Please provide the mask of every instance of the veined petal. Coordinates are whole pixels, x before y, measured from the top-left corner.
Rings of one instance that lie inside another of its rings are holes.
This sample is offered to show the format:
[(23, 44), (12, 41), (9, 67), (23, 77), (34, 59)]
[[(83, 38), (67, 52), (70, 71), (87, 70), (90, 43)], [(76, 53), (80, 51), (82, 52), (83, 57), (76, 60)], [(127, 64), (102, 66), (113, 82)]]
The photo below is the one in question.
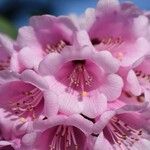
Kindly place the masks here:
[(100, 91), (105, 94), (108, 100), (108, 101), (112, 101), (117, 99), (121, 94), (123, 85), (123, 82), (121, 77), (115, 74), (110, 74), (109, 76), (108, 74), (108, 78), (107, 76), (104, 82), (100, 88)]
[(32, 70), (28, 70), (28, 69), (24, 71), (23, 71), (20, 77), (21, 79), (22, 80), (28, 83), (29, 83), (33, 84), (41, 89), (48, 89), (49, 86), (46, 81), (43, 77), (39, 75), (35, 72)]
[(110, 120), (116, 113), (115, 111), (111, 110), (109, 111), (107, 111), (103, 113), (98, 121), (94, 124), (93, 131), (94, 133), (98, 133), (102, 132), (102, 131), (106, 125), (107, 125)]
[(100, 67), (102, 67), (106, 73), (113, 73), (117, 72), (117, 71), (119, 68), (120, 64), (118, 60), (112, 56), (110, 52), (108, 51), (99, 51), (101, 52), (96, 52), (93, 57), (93, 62), (94, 60), (96, 64), (97, 63)]
[(98, 93), (94, 92), (93, 91), (93, 95), (88, 96), (90, 97), (86, 96), (88, 97), (83, 97), (83, 103), (82, 101), (83, 105), (83, 111), (82, 113), (87, 116), (91, 118), (95, 118), (96, 117), (106, 110), (107, 106), (107, 99), (105, 95), (103, 94)]
[(43, 57), (42, 53), (39, 51), (35, 51), (31, 48), (29, 47), (25, 47), (21, 49), (18, 53), (18, 59), (20, 64), (24, 66), (23, 67), (31, 69), (34, 68), (36, 71), (37, 69), (39, 64)]
[(104, 136), (103, 133), (104, 132), (101, 132), (96, 140), (94, 147), (94, 150), (99, 150), (101, 146), (103, 149), (104, 150), (113, 150), (113, 147), (111, 145)]
[(97, 5), (97, 9), (99, 9), (103, 11), (111, 11), (112, 8), (119, 9), (120, 9), (120, 5), (119, 0), (99, 0), (98, 4)]
[[(37, 138), (37, 133), (36, 132), (32, 132), (32, 133), (25, 134), (22, 139), (22, 144), (25, 145), (27, 146), (25, 147), (32, 147), (34, 145)], [(26, 150), (26, 149), (25, 148), (25, 150)]]
[(135, 96), (139, 96), (141, 93), (141, 87), (136, 76), (135, 72), (132, 70), (130, 70), (127, 76), (127, 86), (128, 90), (130, 90)]
[(59, 69), (63, 64), (61, 63), (64, 63), (64, 59), (60, 54), (56, 53), (52, 53), (48, 55), (47, 55), (45, 59), (41, 61), (40, 65), (39, 66), (39, 71), (42, 75), (46, 75), (50, 74), (54, 75)]
[(144, 108), (145, 110), (148, 105), (148, 103), (146, 102), (140, 105), (132, 105), (134, 104), (130, 105), (126, 105), (122, 107), (117, 110), (116, 109), (117, 114), (121, 114), (127, 112), (131, 113), (129, 112), (133, 113), (131, 112), (136, 111), (138, 112), (139, 110), (139, 112), (144, 110)]
[(70, 93), (63, 93), (61, 94), (60, 94), (58, 98), (59, 98), (59, 108), (60, 112), (64, 113), (65, 114), (81, 113), (83, 109), (83, 106), (81, 102), (79, 100), (78, 102), (77, 96), (69, 94)]
[(20, 27), (17, 39), (17, 43), (20, 48), (26, 47), (30, 47), (31, 48), (35, 50), (33, 51), (37, 51), (37, 50), (41, 49), (41, 46), (39, 42), (38, 41), (37, 36), (36, 38), (36, 33), (32, 27), (30, 26), (26, 26), (21, 28)]
[(70, 116), (69, 117), (66, 121), (66, 125), (70, 125), (71, 127), (71, 125), (76, 127), (80, 129), (82, 131), (87, 134), (91, 134), (92, 133), (92, 129), (93, 123), (90, 121), (84, 118), (80, 115), (79, 114), (75, 114)]
[(54, 115), (56, 116), (51, 116), (50, 119), (42, 120), (38, 120), (34, 122), (33, 126), (35, 130), (36, 131), (40, 131), (40, 132), (44, 131), (49, 128), (60, 125), (60, 124), (64, 124), (65, 120), (69, 117), (62, 115)]
[(58, 102), (58, 98), (56, 94), (54, 92), (47, 90), (49, 91), (45, 91), (44, 94), (44, 100), (45, 98), (44, 103), (44, 108), (43, 112), (45, 116), (49, 118), (50, 117), (57, 114), (58, 112), (59, 106)]

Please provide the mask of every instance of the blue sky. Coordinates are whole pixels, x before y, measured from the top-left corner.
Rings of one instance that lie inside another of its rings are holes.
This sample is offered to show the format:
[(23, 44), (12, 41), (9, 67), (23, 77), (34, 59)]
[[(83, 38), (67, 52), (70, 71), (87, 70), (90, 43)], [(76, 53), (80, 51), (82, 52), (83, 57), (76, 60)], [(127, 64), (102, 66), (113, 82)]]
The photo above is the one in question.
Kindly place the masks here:
[[(95, 7), (98, 0), (60, 0), (58, 1), (56, 0), (51, 3), (55, 4), (53, 5), (56, 6), (58, 11), (57, 13), (58, 15), (63, 14), (67, 14), (71, 12), (74, 12), (80, 14), (88, 7)], [(135, 3), (136, 5), (142, 9), (150, 10), (150, 0), (129, 0)], [(120, 0), (122, 2), (126, 0)]]
[[(21, 26), (28, 24), (28, 21), (31, 15), (31, 14), (38, 15), (40, 15), (36, 12), (40, 9), (43, 15), (45, 12), (56, 15), (66, 15), (71, 13), (82, 14), (85, 10), (86, 8), (91, 7), (95, 7), (98, 0), (0, 0), (0, 14), (3, 9), (4, 14), (8, 13), (10, 21), (18, 28)], [(150, 10), (150, 0), (130, 0), (133, 2), (139, 7), (142, 9), (146, 10)], [(9, 10), (12, 8), (14, 10), (15, 14), (14, 16), (11, 16), (12, 10), (7, 12), (7, 8)], [(122, 2), (126, 0), (120, 0)], [(5, 11), (6, 9), (6, 13)]]

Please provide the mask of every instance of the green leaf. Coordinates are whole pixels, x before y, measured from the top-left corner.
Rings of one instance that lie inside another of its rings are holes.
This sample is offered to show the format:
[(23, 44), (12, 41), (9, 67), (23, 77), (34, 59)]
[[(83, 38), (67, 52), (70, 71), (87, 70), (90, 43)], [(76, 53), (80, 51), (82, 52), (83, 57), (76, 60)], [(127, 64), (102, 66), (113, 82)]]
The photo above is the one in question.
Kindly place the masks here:
[(14, 25), (11, 24), (8, 20), (1, 16), (0, 17), (0, 32), (4, 33), (8, 35), (13, 38), (16, 38), (17, 32), (17, 30)]

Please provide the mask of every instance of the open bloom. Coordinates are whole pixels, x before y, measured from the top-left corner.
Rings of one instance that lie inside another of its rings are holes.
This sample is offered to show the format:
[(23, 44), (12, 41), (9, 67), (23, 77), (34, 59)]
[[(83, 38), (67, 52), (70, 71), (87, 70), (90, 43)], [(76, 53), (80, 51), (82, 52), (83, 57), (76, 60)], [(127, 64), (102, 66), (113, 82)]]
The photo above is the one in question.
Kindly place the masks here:
[[(47, 54), (51, 53), (56, 52), (60, 53), (62, 49), (68, 45), (71, 45), (72, 41), (72, 35), (74, 31), (76, 28), (70, 19), (66, 16), (55, 17), (50, 15), (45, 15), (41, 16), (35, 16), (30, 19), (30, 23), (29, 26), (26, 26), (19, 29), (19, 31), (16, 42), (14, 46), (17, 52), (14, 56), (12, 60), (12, 67), (13, 70), (18, 72), (22, 71), (27, 68), (29, 69), (33, 69), (37, 70), (38, 66), (40, 62)], [(13, 64), (17, 64), (13, 62), (18, 62), (18, 65), (14, 66)]]
[[(86, 31), (80, 31), (76, 33), (74, 40), (73, 45), (69, 47), (64, 48), (61, 53), (53, 53), (48, 55), (41, 62), (39, 66), (39, 73), (42, 75), (48, 75), (51, 77), (50, 84), (50, 88), (54, 90), (60, 97), (60, 108), (65, 110), (72, 109), (78, 108), (82, 107), (83, 109), (82, 113), (88, 116), (93, 117), (97, 116), (100, 113), (106, 108), (107, 100), (112, 101), (119, 97), (120, 95), (123, 84), (122, 80), (119, 76), (115, 74), (119, 67), (119, 61), (115, 58), (107, 51), (96, 52), (90, 41)], [(74, 105), (76, 101), (76, 106)]]
[(107, 50), (111, 52), (113, 56), (117, 58), (121, 62), (121, 66), (129, 66), (133, 64), (133, 62), (148, 53), (150, 45), (149, 44), (148, 38), (149, 22), (147, 17), (140, 10), (136, 8), (133, 4), (129, 3), (120, 4), (118, 0), (100, 0), (95, 10), (91, 9), (89, 9), (86, 11), (84, 16), (81, 16), (81, 22), (79, 21), (75, 24), (80, 24), (80, 28), (85, 28), (87, 31), (89, 35), (91, 41), (97, 51)]
[(31, 149), (38, 150), (48, 150), (46, 149), (54, 150), (52, 149), (59, 150), (67, 149), (70, 150), (91, 150), (90, 145), (90, 143), (88, 139), (88, 134), (89, 136), (91, 132), (92, 122), (89, 121), (83, 118), (82, 116), (78, 115), (72, 115), (68, 117), (64, 115), (59, 115), (49, 118), (51, 119), (37, 120), (34, 124), (34, 129), (35, 129), (33, 133), (26, 134), (22, 139), (22, 148), (26, 149), (27, 150)]
[[(143, 106), (127, 105), (115, 110), (106, 111), (106, 112), (102, 114), (100, 118), (95, 125), (94, 129), (95, 133), (93, 135), (98, 137), (96, 141), (94, 146), (95, 150), (97, 150), (105, 144), (107, 146), (102, 149), (109, 150), (114, 150), (112, 149), (118, 150), (122, 149), (127, 150), (134, 149), (138, 149), (143, 150), (141, 149), (148, 150), (150, 144), (149, 139), (149, 130), (147, 130), (149, 125), (145, 123), (148, 121), (143, 117), (140, 111), (144, 109), (145, 109), (146, 105), (144, 104)], [(99, 132), (99, 134), (95, 134)]]
[[(49, 104), (49, 107), (51, 107), (50, 103), (52, 104), (54, 109), (47, 110), (48, 114), (57, 112), (57, 106), (54, 100), (54, 104), (53, 102), (53, 98), (48, 94), (47, 94), (46, 90), (48, 89), (48, 85), (47, 85), (45, 80), (34, 72), (35, 71), (30, 70), (26, 70), (21, 74), (16, 74), (12, 72), (1, 72), (0, 75), (1, 83), (3, 80), (3, 83), (0, 88), (0, 98), (1, 96), (0, 103), (0, 107), (8, 111), (17, 116), (22, 120), (29, 118), (33, 120), (39, 117), (38, 116), (46, 111), (44, 107)], [(43, 99), (49, 99), (49, 103), (45, 104)]]

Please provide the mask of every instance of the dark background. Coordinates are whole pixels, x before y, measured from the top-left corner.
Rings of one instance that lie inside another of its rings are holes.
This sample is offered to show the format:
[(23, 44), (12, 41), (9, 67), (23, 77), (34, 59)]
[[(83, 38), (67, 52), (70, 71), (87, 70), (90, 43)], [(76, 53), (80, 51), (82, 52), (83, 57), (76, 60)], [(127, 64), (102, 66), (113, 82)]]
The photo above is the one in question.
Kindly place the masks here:
[[(82, 14), (88, 6), (89, 7), (95, 7), (98, 0), (0, 0), (0, 32), (3, 32), (8, 34), (12, 37), (16, 37), (18, 27), (19, 28), (20, 27), (28, 24), (28, 20), (30, 16), (36, 15), (49, 14), (58, 16), (59, 15), (66, 15), (72, 13)], [(131, 0), (142, 9), (146, 10), (150, 10), (150, 0)], [(125, 0), (119, 0), (122, 2)]]

